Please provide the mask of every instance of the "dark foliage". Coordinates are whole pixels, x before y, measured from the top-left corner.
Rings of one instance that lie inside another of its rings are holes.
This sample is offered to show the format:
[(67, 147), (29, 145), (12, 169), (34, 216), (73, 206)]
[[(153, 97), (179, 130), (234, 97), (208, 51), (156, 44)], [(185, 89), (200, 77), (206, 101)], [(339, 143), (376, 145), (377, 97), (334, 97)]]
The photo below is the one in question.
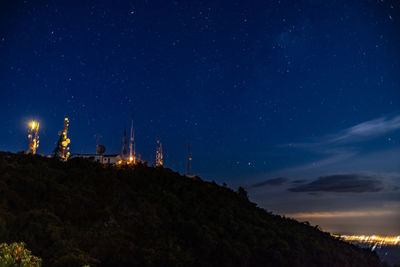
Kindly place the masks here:
[(105, 166), (88, 160), (74, 159), (64, 162), (54, 158), (18, 154), (0, 153), (0, 242), (24, 241), (34, 254), (42, 258), (44, 266), (80, 266), (84, 264), (107, 266), (360, 266), (384, 266), (375, 254), (335, 239), (314, 227), (269, 213), (247, 200), (247, 192), (241, 187), (237, 193), (226, 187), (203, 181), (199, 178), (188, 178), (165, 168), (155, 168), (138, 165), (133, 168)]

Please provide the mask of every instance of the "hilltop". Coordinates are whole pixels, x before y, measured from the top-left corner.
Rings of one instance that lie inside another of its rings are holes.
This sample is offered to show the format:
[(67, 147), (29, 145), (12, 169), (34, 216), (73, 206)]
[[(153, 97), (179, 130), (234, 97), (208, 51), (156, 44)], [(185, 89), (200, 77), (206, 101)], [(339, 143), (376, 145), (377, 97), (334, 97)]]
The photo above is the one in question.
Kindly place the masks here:
[(81, 266), (85, 264), (107, 266), (363, 266), (385, 266), (374, 253), (336, 239), (312, 226), (269, 213), (248, 200), (246, 191), (242, 189), (237, 191), (197, 178), (188, 178), (166, 168), (156, 168), (139, 165), (132, 167), (114, 167), (76, 158), (64, 163), (54, 158), (19, 154), (0, 153), (0, 242), (24, 241), (33, 254), (42, 258), (44, 266)]

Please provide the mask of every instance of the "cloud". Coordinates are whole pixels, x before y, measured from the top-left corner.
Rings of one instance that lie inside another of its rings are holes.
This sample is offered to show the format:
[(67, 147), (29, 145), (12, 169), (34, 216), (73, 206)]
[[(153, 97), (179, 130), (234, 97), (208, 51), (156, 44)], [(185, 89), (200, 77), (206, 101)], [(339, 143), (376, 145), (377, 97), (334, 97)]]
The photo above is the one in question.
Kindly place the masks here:
[(314, 192), (318, 191), (329, 192), (356, 193), (373, 192), (377, 192), (383, 190), (383, 185), (381, 181), (376, 179), (376, 177), (366, 175), (358, 174), (340, 174), (336, 175), (332, 175), (319, 177), (318, 179), (307, 184), (302, 185), (295, 187), (287, 189), (292, 192)]
[(385, 134), (392, 131), (400, 129), (400, 115), (391, 118), (383, 117), (376, 119), (364, 122), (351, 127), (343, 131), (330, 139), (330, 142), (337, 142), (354, 141), (358, 139), (373, 137), (380, 135)]
[(303, 179), (300, 179), (292, 181), (293, 184), (298, 184), (306, 182), (308, 180)]
[(310, 142), (296, 142), (277, 145), (278, 148), (290, 148), (322, 151), (323, 154), (335, 154), (340, 153), (340, 145), (344, 143), (361, 141), (389, 133), (393, 131), (400, 130), (400, 114), (390, 118), (386, 116), (363, 122), (342, 130), (315, 139)]
[(299, 170), (314, 169), (318, 167), (322, 167), (345, 161), (350, 159), (357, 155), (357, 153), (352, 151), (341, 151), (343, 152), (332, 153), (329, 157), (325, 158), (306, 164), (303, 165), (298, 168)]
[(291, 179), (283, 177), (279, 177), (277, 178), (269, 179), (265, 181), (252, 185), (253, 188), (267, 186), (276, 186), (281, 185), (289, 181)]

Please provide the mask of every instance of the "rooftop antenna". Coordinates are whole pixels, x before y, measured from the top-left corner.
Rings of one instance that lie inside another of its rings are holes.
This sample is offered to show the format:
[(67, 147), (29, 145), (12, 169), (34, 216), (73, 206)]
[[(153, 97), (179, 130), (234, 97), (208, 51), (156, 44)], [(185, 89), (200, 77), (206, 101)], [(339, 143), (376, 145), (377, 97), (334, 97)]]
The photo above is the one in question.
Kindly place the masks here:
[(186, 175), (190, 175), (190, 171), (192, 158), (190, 150), (190, 144), (189, 140), (187, 140), (186, 155)]
[(136, 164), (136, 154), (135, 147), (134, 136), (133, 119), (131, 122), (131, 126), (130, 143), (129, 142), (130, 155), (129, 160), (134, 164)]
[(99, 144), (99, 140), (103, 137), (99, 134), (95, 134), (94, 136), (96, 137), (96, 154), (100, 154), (100, 155), (104, 153), (105, 151), (105, 146)]
[(36, 151), (39, 146), (39, 137), (38, 133), (39, 129), (39, 123), (36, 121), (31, 121), (30, 123), (30, 127), (28, 131), (29, 147), (27, 151), (28, 154), (32, 154), (35, 155), (36, 153)]
[(96, 146), (100, 145), (99, 144), (99, 140), (103, 137), (99, 134), (97, 132), (94, 136), (96, 139)]

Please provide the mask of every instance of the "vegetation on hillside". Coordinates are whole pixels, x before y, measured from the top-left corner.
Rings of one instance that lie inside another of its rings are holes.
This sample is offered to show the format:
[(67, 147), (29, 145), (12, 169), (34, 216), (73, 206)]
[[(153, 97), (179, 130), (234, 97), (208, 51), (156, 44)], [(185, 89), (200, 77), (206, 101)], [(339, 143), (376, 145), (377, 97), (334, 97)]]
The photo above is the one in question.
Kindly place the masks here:
[(228, 188), (196, 178), (188, 178), (165, 168), (156, 168), (138, 165), (133, 168), (107, 166), (77, 158), (64, 163), (54, 158), (19, 154), (0, 153), (0, 242), (25, 242), (34, 254), (42, 258), (44, 266), (80, 266), (88, 264), (92, 266), (295, 266), (384, 266), (374, 253), (340, 241), (314, 227), (269, 213), (248, 201), (246, 191), (241, 189), (236, 192)]
[(29, 250), (25, 248), (25, 244), (23, 242), (17, 243), (15, 242), (11, 244), (3, 243), (0, 244), (0, 267), (12, 267), (16, 266), (23, 267), (41, 267), (41, 259), (35, 256), (33, 256)]

